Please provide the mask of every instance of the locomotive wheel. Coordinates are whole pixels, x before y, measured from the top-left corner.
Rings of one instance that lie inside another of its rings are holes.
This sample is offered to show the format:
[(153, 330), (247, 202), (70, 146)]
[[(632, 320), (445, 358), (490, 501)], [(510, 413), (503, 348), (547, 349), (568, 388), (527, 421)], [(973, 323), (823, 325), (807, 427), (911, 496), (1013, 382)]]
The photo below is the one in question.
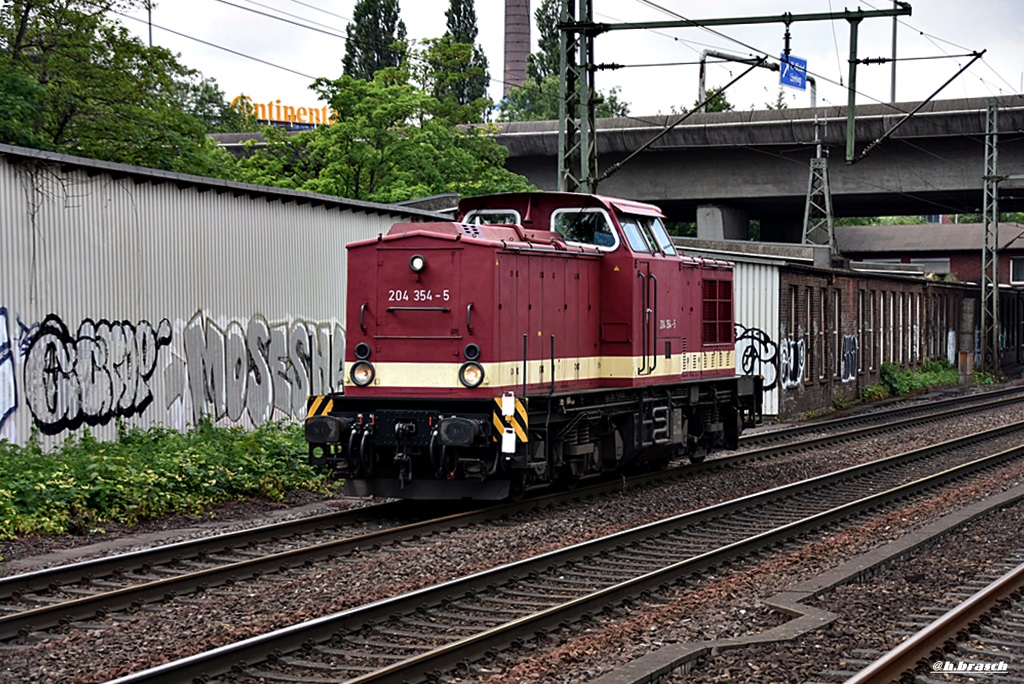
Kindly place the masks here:
[(707, 455), (707, 450), (701, 450), (689, 455), (690, 462), (695, 464), (705, 462)]

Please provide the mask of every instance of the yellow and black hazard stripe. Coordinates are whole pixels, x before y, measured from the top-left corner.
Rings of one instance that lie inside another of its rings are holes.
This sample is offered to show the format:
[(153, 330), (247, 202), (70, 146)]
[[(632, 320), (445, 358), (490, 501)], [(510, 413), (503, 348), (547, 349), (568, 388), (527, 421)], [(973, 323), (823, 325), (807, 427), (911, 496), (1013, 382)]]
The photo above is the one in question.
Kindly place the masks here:
[(515, 433), (518, 440), (524, 443), (528, 442), (528, 417), (526, 409), (526, 399), (515, 398), (515, 409), (512, 416), (504, 416), (502, 409), (503, 396), (494, 399), (496, 405), (494, 409), (492, 421), (495, 429), (493, 433), (493, 441), (497, 441), (507, 428), (511, 428)]
[(320, 415), (328, 415), (332, 412), (334, 405), (332, 397), (324, 395), (312, 396), (307, 397), (308, 410), (306, 418), (308, 419)]

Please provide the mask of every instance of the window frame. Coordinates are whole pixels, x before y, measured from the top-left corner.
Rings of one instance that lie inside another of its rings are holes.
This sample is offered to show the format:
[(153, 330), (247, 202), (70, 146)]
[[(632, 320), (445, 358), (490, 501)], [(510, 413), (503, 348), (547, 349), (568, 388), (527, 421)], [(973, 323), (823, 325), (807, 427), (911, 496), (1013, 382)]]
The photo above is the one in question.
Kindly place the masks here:
[[(619, 248), (622, 242), (615, 224), (608, 213), (604, 208), (567, 207), (557, 209), (551, 214), (550, 223), (551, 231), (560, 234), (568, 245), (594, 248), (603, 252), (612, 252)], [(567, 214), (598, 214), (603, 216), (606, 225), (610, 228), (610, 232), (613, 237), (613, 244), (608, 246), (587, 242), (582, 242), (568, 239), (566, 235), (557, 229), (558, 218)]]
[[(467, 213), (461, 223), (473, 225), (522, 225), (521, 216), (517, 210), (513, 209), (474, 209)], [(481, 222), (478, 218), (490, 215), (506, 215), (509, 214), (514, 215), (516, 220), (511, 224), (504, 222)]]

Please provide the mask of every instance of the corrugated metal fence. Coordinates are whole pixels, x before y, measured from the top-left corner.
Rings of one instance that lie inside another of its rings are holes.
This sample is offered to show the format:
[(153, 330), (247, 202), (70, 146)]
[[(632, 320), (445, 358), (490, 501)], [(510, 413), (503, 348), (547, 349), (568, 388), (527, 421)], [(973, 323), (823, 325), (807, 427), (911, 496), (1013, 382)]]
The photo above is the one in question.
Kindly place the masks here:
[(101, 439), (113, 436), (117, 419), (144, 426), (159, 425), (182, 429), (204, 414), (225, 422), (251, 426), (282, 417), (303, 415), (306, 394), (341, 387), (343, 369), (346, 242), (378, 236), (394, 222), (432, 214), (388, 206), (129, 167), (0, 145), (0, 438), (23, 444), (35, 427), (50, 443), (88, 425)]
[(779, 265), (774, 263), (761, 263), (737, 260), (735, 264), (734, 278), (735, 286), (736, 353), (737, 373), (745, 375), (758, 374), (763, 376), (765, 392), (763, 402), (763, 414), (768, 415), (779, 415), (779, 337), (780, 333), (779, 316)]

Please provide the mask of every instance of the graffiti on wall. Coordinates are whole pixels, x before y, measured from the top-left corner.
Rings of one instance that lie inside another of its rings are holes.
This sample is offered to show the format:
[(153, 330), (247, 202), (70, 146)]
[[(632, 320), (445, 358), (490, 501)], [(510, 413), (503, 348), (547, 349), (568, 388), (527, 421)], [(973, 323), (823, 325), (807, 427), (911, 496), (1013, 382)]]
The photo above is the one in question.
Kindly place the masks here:
[(842, 382), (848, 382), (853, 381), (856, 377), (858, 366), (859, 338), (855, 335), (843, 335), (840, 361), (840, 366)]
[(786, 338), (779, 346), (780, 368), (780, 382), (784, 389), (799, 387), (804, 376), (806, 360), (806, 347), (804, 339), (798, 339)]
[(129, 417), (143, 412), (154, 399), (149, 383), (156, 366), (159, 348), (171, 342), (171, 325), (165, 318), (154, 327), (148, 320), (133, 324), (127, 321), (83, 320), (74, 334), (58, 316), (50, 314), (33, 330), (24, 350), (24, 398), (36, 424), (44, 434), (55, 434), (81, 426), (104, 424), (116, 417)]
[(344, 334), (340, 324), (293, 320), (271, 323), (260, 315), (220, 324), (199, 312), (186, 323), (172, 324), (165, 318), (155, 325), (147, 321), (82, 321), (74, 332), (58, 315), (50, 314), (41, 323), (25, 324), (19, 320), (20, 334), (16, 345), (10, 335), (7, 309), (0, 306), (0, 429), (19, 407), (19, 397), (41, 433), (51, 436), (86, 425), (95, 426), (142, 414), (154, 401), (153, 383), (162, 378), (167, 417), (153, 416), (159, 421), (175, 424), (175, 411), (184, 423), (205, 415), (238, 423), (245, 415), (256, 426), (276, 416), (304, 417), (306, 395), (342, 391)]
[(0, 428), (2, 428), (6, 420), (14, 411), (17, 407), (17, 398), (15, 378), (13, 348), (9, 331), (8, 316), (6, 307), (0, 307)]
[(258, 425), (270, 420), (275, 409), (294, 417), (304, 416), (306, 396), (340, 390), (343, 373), (344, 334), (340, 325), (335, 323), (321, 324), (298, 320), (270, 324), (263, 316), (255, 315), (245, 322), (233, 321), (221, 325), (199, 312), (186, 325), (183, 333), (185, 358), (175, 357), (165, 370), (168, 392), (168, 408), (187, 390), (195, 418), (204, 415), (237, 422), (246, 412), (253, 424)]
[(766, 391), (776, 388), (778, 372), (778, 347), (767, 332), (757, 328), (748, 328), (736, 322), (735, 327), (735, 345), (738, 372), (745, 375), (760, 374), (763, 378), (763, 384)]

